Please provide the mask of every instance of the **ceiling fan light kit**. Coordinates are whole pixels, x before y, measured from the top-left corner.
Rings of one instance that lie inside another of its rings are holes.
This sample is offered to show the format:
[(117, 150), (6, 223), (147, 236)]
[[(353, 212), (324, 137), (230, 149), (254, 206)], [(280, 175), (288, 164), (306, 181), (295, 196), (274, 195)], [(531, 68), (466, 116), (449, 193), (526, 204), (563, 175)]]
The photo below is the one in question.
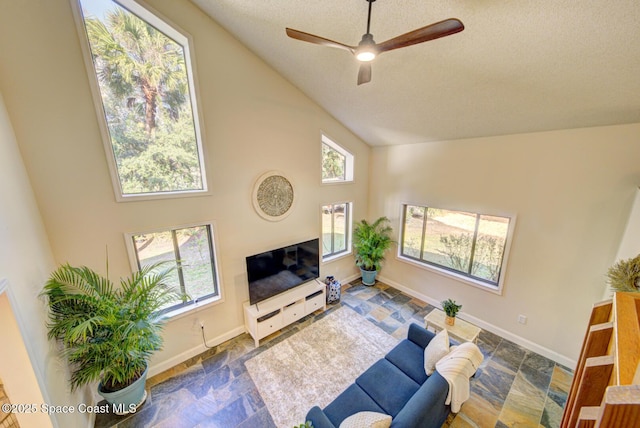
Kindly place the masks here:
[(364, 34), (362, 39), (355, 51), (356, 58), (362, 62), (368, 62), (373, 60), (377, 55), (377, 48), (375, 43), (371, 34), (367, 33), (368, 34)]
[(358, 46), (352, 46), (290, 28), (286, 28), (286, 34), (290, 37), (301, 41), (346, 50), (353, 54), (361, 63), (358, 75), (358, 85), (369, 82), (371, 78), (371, 62), (379, 55), (384, 52), (417, 44), (458, 33), (464, 30), (464, 26), (461, 21), (456, 18), (447, 19), (412, 31), (393, 38), (379, 44), (375, 43), (370, 30), (372, 3), (377, 0), (364, 0), (369, 3), (368, 8), (367, 31), (363, 36)]

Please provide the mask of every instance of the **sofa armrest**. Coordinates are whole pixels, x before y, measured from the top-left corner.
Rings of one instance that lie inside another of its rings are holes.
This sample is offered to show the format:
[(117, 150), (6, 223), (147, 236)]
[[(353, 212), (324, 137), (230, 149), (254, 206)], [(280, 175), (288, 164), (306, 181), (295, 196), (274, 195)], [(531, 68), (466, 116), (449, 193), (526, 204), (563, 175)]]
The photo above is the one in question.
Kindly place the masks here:
[(427, 330), (423, 327), (413, 322), (409, 327), (408, 334), (408, 339), (415, 343), (424, 349), (433, 338), (436, 334)]
[(336, 428), (321, 409), (317, 406), (315, 406), (307, 413), (305, 422), (310, 420), (312, 423), (314, 428)]

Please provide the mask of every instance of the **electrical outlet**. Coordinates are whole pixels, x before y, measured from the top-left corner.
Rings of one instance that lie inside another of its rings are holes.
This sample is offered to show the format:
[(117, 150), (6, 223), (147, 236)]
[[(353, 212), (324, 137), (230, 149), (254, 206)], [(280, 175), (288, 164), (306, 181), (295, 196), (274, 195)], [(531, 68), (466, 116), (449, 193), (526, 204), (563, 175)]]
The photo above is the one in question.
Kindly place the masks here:
[(523, 324), (523, 325), (527, 323), (527, 316), (523, 315), (519, 315), (518, 318), (518, 323)]
[(204, 321), (200, 321), (200, 326), (203, 330), (204, 326)]

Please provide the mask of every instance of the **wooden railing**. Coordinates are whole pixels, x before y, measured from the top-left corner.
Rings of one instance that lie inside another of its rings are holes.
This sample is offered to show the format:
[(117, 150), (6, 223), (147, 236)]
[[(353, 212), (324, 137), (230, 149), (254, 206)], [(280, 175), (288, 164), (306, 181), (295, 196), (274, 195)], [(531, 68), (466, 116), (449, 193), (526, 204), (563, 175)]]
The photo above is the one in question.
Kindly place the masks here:
[(615, 293), (614, 299), (594, 305), (562, 419), (561, 428), (640, 428), (640, 293)]

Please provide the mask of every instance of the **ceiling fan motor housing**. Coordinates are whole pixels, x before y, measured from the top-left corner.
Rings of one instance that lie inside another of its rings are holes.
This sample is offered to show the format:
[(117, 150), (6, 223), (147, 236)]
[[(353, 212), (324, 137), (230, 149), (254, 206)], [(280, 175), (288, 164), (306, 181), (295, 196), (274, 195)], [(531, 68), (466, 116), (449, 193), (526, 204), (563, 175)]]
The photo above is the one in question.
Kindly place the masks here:
[(357, 48), (355, 52), (356, 58), (360, 61), (365, 62), (372, 61), (376, 57), (377, 53), (377, 47), (372, 34), (368, 33), (363, 35), (362, 39), (359, 43)]

